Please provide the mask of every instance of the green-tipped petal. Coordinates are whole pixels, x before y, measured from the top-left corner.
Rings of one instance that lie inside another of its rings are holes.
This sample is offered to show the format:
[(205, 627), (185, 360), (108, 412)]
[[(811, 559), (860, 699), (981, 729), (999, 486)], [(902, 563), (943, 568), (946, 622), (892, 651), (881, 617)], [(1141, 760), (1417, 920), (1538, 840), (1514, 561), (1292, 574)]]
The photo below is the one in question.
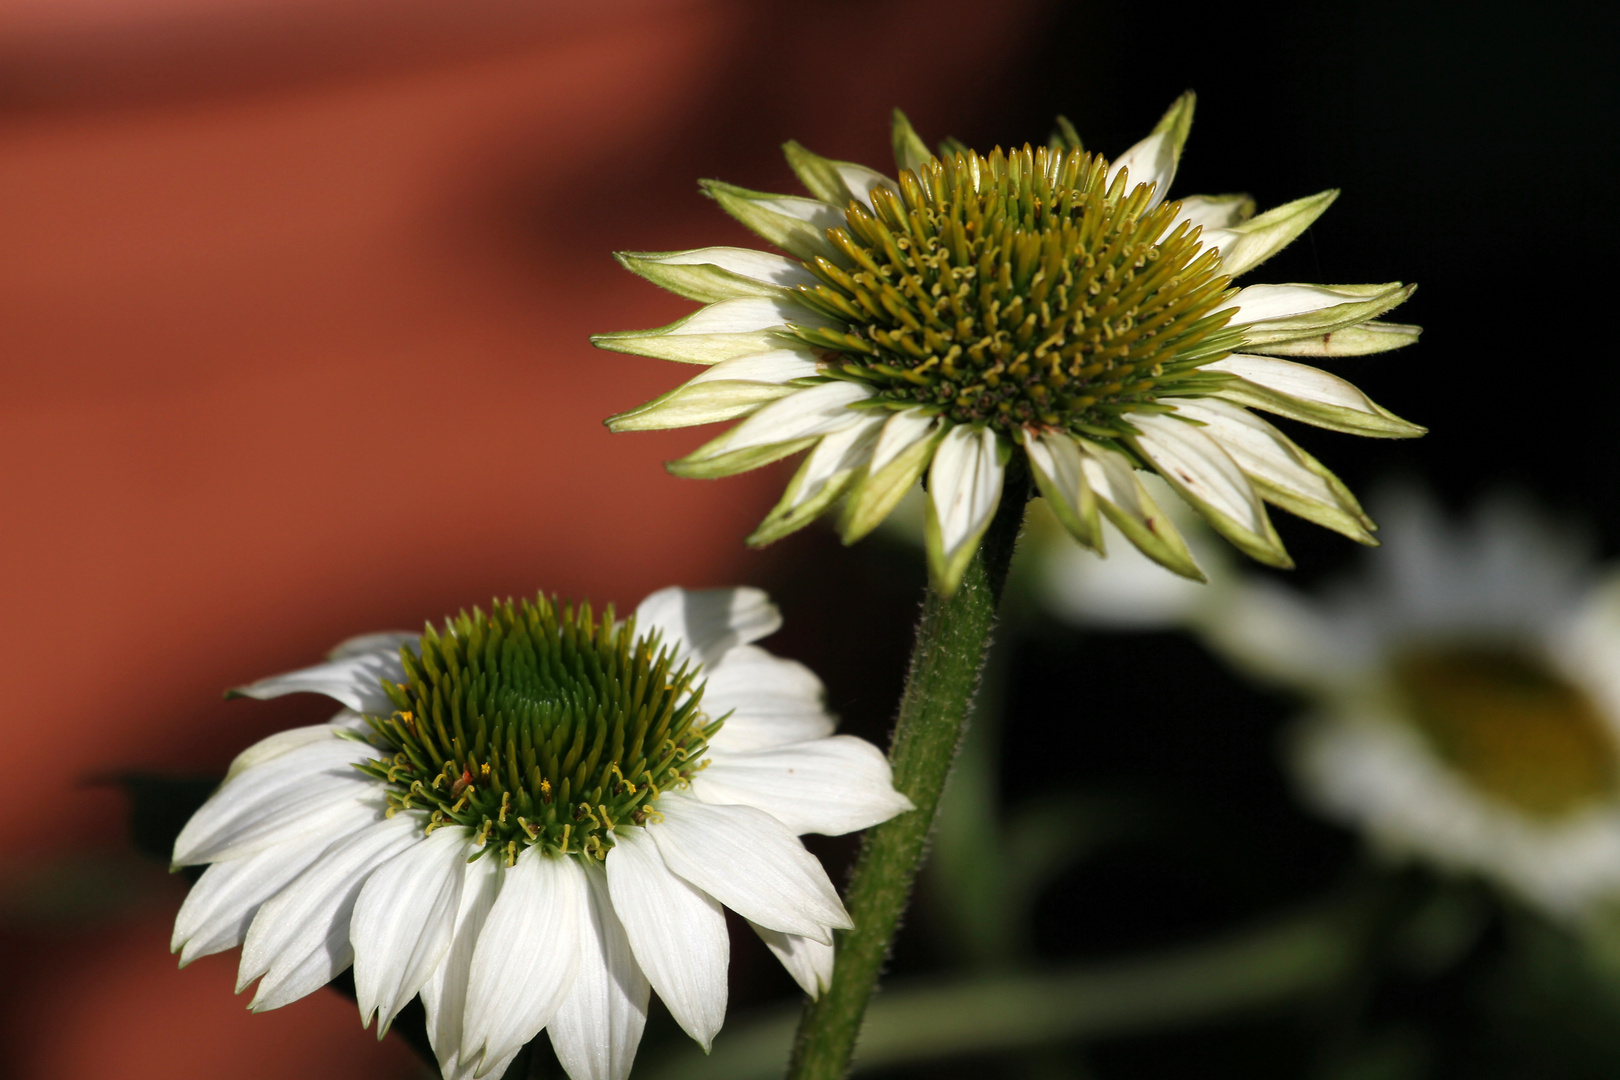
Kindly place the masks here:
[[(805, 387), (760, 409), (734, 428), (685, 457), (666, 466), (677, 475), (707, 478), (732, 474), (754, 468), (797, 451), (818, 438), (859, 423), (864, 415), (849, 406), (872, 395), (868, 387), (843, 380)], [(762, 456), (759, 451), (770, 451)]]
[(918, 409), (910, 409), (890, 415), (881, 431), (865, 474), (857, 479), (846, 502), (839, 526), (843, 543), (852, 544), (869, 533), (882, 522), (918, 480), (949, 427)]
[(816, 155), (795, 141), (790, 141), (783, 146), (788, 163), (800, 180), (813, 195), (835, 207), (846, 207), (852, 199), (871, 209), (870, 191), (880, 186), (898, 189), (895, 182), (877, 171), (855, 163), (832, 160)]
[(1223, 272), (1235, 277), (1253, 269), (1294, 240), (1334, 202), (1340, 193), (1335, 188), (1279, 206), (1239, 225), (1222, 229), (1206, 230), (1202, 238), (1206, 244), (1220, 248)]
[(1139, 433), (1129, 441), (1131, 447), (1145, 460), (1220, 533), (1241, 550), (1264, 564), (1291, 569), (1292, 562), (1278, 537), (1259, 496), (1245, 474), (1220, 445), (1190, 423), (1170, 415), (1134, 413), (1129, 416)]
[(1255, 285), (1242, 289), (1222, 307), (1238, 309), (1228, 326), (1243, 326), (1244, 347), (1248, 349), (1314, 337), (1360, 324), (1401, 304), (1415, 291), (1416, 285), (1395, 284), (1322, 286), (1298, 284)]
[(879, 415), (832, 434), (823, 436), (813, 452), (809, 454), (789, 484), (782, 498), (746, 542), (757, 547), (771, 543), (808, 524), (819, 516), (843, 494), (865, 469), (886, 417)]
[(781, 298), (797, 285), (815, 287), (819, 280), (797, 260), (757, 250), (728, 247), (712, 247), (687, 251), (665, 252), (619, 252), (614, 257), (624, 267), (662, 287), (689, 299), (707, 303), (746, 297)]
[(1216, 397), (1331, 430), (1372, 437), (1409, 438), (1425, 434), (1427, 429), (1409, 422), (1380, 407), (1350, 382), (1311, 366), (1268, 357), (1235, 354), (1207, 366), (1208, 370), (1225, 372), (1237, 376), (1214, 393)]
[(1369, 321), (1327, 332), (1323, 334), (1265, 345), (1261, 351), (1274, 355), (1316, 358), (1346, 357), (1374, 354), (1401, 348), (1416, 342), (1421, 332), (1419, 326)]
[(1369, 531), (1372, 524), (1346, 486), (1316, 460), (1270, 424), (1237, 405), (1214, 398), (1199, 400), (1168, 401), (1177, 407), (1178, 414), (1202, 423), (1201, 433), (1214, 440), (1229, 455), (1266, 501), (1337, 532), (1361, 544), (1376, 545)]
[(763, 353), (793, 344), (779, 335), (790, 321), (800, 325), (826, 327), (835, 325), (830, 319), (792, 300), (752, 297), (715, 302), (667, 326), (647, 330), (614, 332), (592, 336), (592, 343), (604, 349), (694, 364), (713, 364), (733, 358)]
[(637, 408), (607, 419), (606, 424), (613, 431), (658, 430), (719, 422), (746, 416), (765, 404), (799, 390), (789, 382), (817, 375), (817, 363), (807, 351), (780, 349), (766, 353), (729, 360), (714, 365), (681, 386)]
[(731, 451), (716, 446), (721, 440), (717, 439), (684, 458), (666, 463), (666, 470), (679, 477), (701, 479), (718, 479), (753, 470), (790, 456), (816, 443), (820, 436), (812, 436)]
[(891, 133), (891, 140), (897, 171), (911, 170), (916, 171), (932, 156), (925, 143), (913, 128), (904, 112), (897, 108), (892, 112)]
[(1100, 524), (1098, 502), (1085, 476), (1082, 453), (1075, 439), (1066, 433), (1026, 431), (1024, 446), (1038, 488), (1055, 516), (1082, 545), (1103, 554), (1104, 543)]
[(1048, 147), (1055, 150), (1082, 152), (1084, 148), (1081, 138), (1071, 121), (1065, 116), (1060, 114), (1055, 118), (1054, 129), (1048, 139)]
[(827, 229), (844, 226), (844, 213), (838, 208), (820, 200), (758, 192), (714, 180), (705, 180), (700, 183), (703, 190), (736, 219), (764, 240), (803, 260), (821, 256), (843, 266), (845, 259), (826, 238)]
[(1228, 194), (1216, 196), (1191, 196), (1181, 199), (1182, 212), (1181, 217), (1194, 226), (1200, 226), (1206, 229), (1219, 228), (1231, 228), (1251, 218), (1255, 210), (1255, 201), (1246, 194)]
[(935, 450), (930, 470), (925, 531), (925, 542), (933, 585), (945, 598), (953, 595), (1001, 500), (1005, 468), (1005, 446), (993, 430), (960, 425), (951, 429)]
[(1175, 525), (1152, 498), (1124, 454), (1084, 440), (1076, 440), (1082, 452), (1082, 471), (1097, 500), (1101, 511), (1136, 548), (1170, 571), (1199, 582), (1207, 580)]
[(1181, 152), (1190, 131), (1196, 100), (1195, 95), (1189, 90), (1176, 100), (1147, 137), (1127, 150), (1111, 163), (1107, 177), (1107, 185), (1110, 190), (1122, 171), (1128, 171), (1127, 181), (1130, 188), (1146, 183), (1155, 185), (1151, 206), (1156, 206), (1165, 199), (1175, 176)]

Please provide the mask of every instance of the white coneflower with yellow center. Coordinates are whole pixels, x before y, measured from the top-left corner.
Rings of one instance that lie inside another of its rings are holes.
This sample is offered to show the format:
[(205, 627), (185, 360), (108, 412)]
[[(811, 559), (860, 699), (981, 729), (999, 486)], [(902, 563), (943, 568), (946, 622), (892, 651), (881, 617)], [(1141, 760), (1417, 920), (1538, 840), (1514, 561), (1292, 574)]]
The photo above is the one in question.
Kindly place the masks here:
[(352, 964), (362, 1019), (384, 1032), (402, 1007), (420, 993), (431, 1041), (447, 1080), (501, 1075), (518, 1051), (544, 1029), (573, 1080), (623, 1080), (639, 1043), (652, 988), (686, 1032), (707, 1048), (725, 1017), (729, 948), (722, 905), (746, 918), (807, 993), (815, 996), (831, 978), (832, 930), (850, 925), (837, 893), (797, 833), (847, 834), (910, 809), (879, 750), (858, 738), (834, 735), (819, 681), (808, 669), (749, 644), (780, 626), (778, 612), (759, 590), (665, 591), (650, 595), (627, 622), (538, 598), (448, 620), (442, 632), (370, 635), (341, 645), (326, 664), (253, 683), (239, 693), (263, 699), (301, 691), (326, 694), (346, 707), (330, 723), (275, 734), (243, 753), (175, 842), (176, 865), (209, 864), (179, 912), (172, 942), (183, 962), (242, 944), (238, 990), (258, 981), (252, 1009), (278, 1008), (322, 986)]
[(1303, 694), (1314, 708), (1293, 742), (1293, 759), (1305, 796), (1325, 814), (1359, 828), (1384, 852), (1483, 876), (1554, 916), (1576, 919), (1620, 903), (1620, 577), (1594, 575), (1578, 549), (1511, 502), (1491, 506), (1466, 528), (1450, 527), (1428, 503), (1411, 497), (1385, 511), (1387, 543), (1373, 562), (1372, 573), (1314, 604), (1277, 585), (1256, 583), (1232, 589), (1206, 627), (1213, 643), (1240, 665)]
[(1193, 96), (1180, 98), (1148, 137), (1112, 161), (1083, 149), (1067, 122), (1049, 146), (982, 155), (952, 143), (932, 156), (901, 114), (894, 115), (897, 180), (860, 165), (824, 159), (791, 142), (786, 156), (813, 198), (767, 194), (710, 181), (703, 188), (731, 214), (786, 255), (726, 247), (618, 256), (625, 267), (707, 307), (665, 328), (597, 335), (601, 347), (706, 366), (706, 370), (672, 392), (608, 421), (617, 432), (743, 421), (669, 467), (677, 475), (719, 478), (810, 450), (779, 503), (749, 540), (762, 545), (794, 531), (842, 500), (841, 530), (847, 543), (866, 535), (926, 473), (928, 549), (934, 583), (951, 594), (999, 504), (1008, 468), (1027, 469), (1059, 519), (1083, 545), (1101, 548), (1100, 514), (1152, 558), (1188, 577), (1201, 575), (1183, 540), (1138, 481), (1137, 468), (1157, 471), (1226, 538), (1262, 563), (1290, 565), (1263, 504), (1267, 501), (1366, 543), (1373, 524), (1334, 475), (1251, 408), (1350, 433), (1405, 438), (1424, 431), (1380, 408), (1348, 382), (1299, 361), (1379, 352), (1412, 343), (1418, 328), (1375, 321), (1412, 294), (1410, 285), (1230, 285), (1301, 234), (1338, 195), (1331, 190), (1255, 215), (1246, 196), (1166, 198), (1193, 118)]

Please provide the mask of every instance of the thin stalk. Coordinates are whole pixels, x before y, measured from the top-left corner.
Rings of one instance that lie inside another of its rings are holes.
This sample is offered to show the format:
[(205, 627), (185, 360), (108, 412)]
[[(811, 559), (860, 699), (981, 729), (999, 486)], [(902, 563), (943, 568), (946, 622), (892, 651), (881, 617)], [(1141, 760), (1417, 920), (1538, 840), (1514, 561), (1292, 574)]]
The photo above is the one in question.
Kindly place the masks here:
[(806, 1003), (787, 1072), (788, 1080), (840, 1080), (848, 1071), (861, 1024), (924, 856), (940, 797), (967, 722), (1027, 500), (1027, 478), (1009, 474), (1000, 506), (956, 593), (946, 600), (931, 585), (926, 595), (889, 756), (896, 786), (917, 808), (867, 831), (845, 898), (855, 928), (840, 934), (831, 985), (816, 1001)]

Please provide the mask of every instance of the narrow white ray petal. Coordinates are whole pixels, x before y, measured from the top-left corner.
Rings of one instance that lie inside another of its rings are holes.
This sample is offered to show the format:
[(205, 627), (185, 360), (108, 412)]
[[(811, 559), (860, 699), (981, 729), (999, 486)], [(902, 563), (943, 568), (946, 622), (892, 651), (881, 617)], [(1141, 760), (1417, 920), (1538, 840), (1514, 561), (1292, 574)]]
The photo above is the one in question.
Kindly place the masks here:
[(353, 953), (348, 930), (354, 904), (367, 878), (376, 867), (421, 839), (422, 822), (412, 814), (402, 813), (372, 825), (328, 846), (305, 871), (259, 909), (246, 935), (237, 984), (238, 993), (257, 977), (261, 980), (249, 1008), (258, 1012), (281, 1007), (321, 987), (350, 965)]
[(1076, 440), (1065, 432), (1038, 432), (1026, 431), (1024, 446), (1039, 489), (1059, 521), (1082, 544), (1099, 552), (1104, 550), (1097, 502), (1083, 468), (1082, 453)]
[(1246, 273), (1292, 242), (1322, 214), (1336, 199), (1340, 192), (1331, 189), (1274, 208), (1250, 220), (1228, 228), (1208, 230), (1201, 236), (1204, 244), (1220, 248), (1222, 271), (1233, 277)]
[(636, 962), (681, 1028), (707, 1051), (725, 1019), (729, 941), (720, 903), (672, 873), (665, 864), (654, 839), (643, 828), (631, 826), (615, 830), (615, 846), (610, 850), (605, 866), (613, 907), (625, 930)]
[(417, 994), (449, 949), (459, 909), (467, 859), (473, 851), (469, 830), (461, 826), (441, 827), (375, 870), (362, 888), (351, 917), (350, 936), (355, 955), (354, 978), (363, 1027), (377, 1014), (379, 1039), (386, 1032), (396, 1014)]
[(1325, 333), (1269, 342), (1262, 345), (1248, 344), (1247, 348), (1277, 356), (1320, 358), (1359, 356), (1385, 352), (1415, 343), (1421, 334), (1421, 326), (1389, 323), (1378, 321), (1365, 321), (1332, 329)]
[(805, 993), (814, 999), (830, 985), (835, 955), (835, 947), (802, 936), (786, 934), (749, 922), (750, 926), (759, 936)]
[(770, 402), (797, 392), (788, 382), (817, 375), (817, 362), (808, 350), (777, 348), (720, 361), (680, 386), (640, 406), (608, 418), (607, 426), (615, 432), (665, 429), (719, 422), (744, 417)]
[(685, 384), (696, 385), (709, 381), (728, 380), (780, 384), (796, 379), (812, 377), (817, 374), (817, 364), (813, 354), (807, 350), (780, 348), (761, 353), (726, 360), (706, 369)]
[(342, 709), (328, 723), (283, 730), (261, 740), (240, 753), (230, 764), (223, 782), (228, 781), (247, 769), (263, 763), (299, 747), (332, 738), (367, 733), (369, 729), (362, 716), (349, 709)]
[(897, 108), (891, 114), (891, 140), (897, 171), (909, 170), (918, 171), (932, 156), (925, 143), (912, 126), (904, 112)]
[(1127, 172), (1127, 181), (1131, 189), (1140, 184), (1156, 184), (1155, 197), (1150, 205), (1156, 205), (1163, 200), (1175, 173), (1175, 162), (1170, 139), (1166, 133), (1154, 133), (1135, 144), (1112, 161), (1105, 179), (1105, 188), (1111, 188), (1122, 171)]
[(463, 1062), (483, 1061), (492, 1064), (519, 1050), (544, 1028), (571, 989), (579, 967), (587, 917), (588, 887), (583, 868), (573, 856), (544, 854), (539, 847), (529, 847), (505, 871), (506, 878), (481, 931), (470, 967), (461, 1056)]
[(808, 260), (818, 255), (843, 263), (843, 257), (826, 238), (826, 230), (847, 224), (842, 210), (820, 200), (758, 192), (711, 180), (701, 182), (701, 188), (735, 218), (761, 238), (799, 258)]
[(896, 182), (866, 166), (822, 157), (791, 140), (783, 148), (789, 164), (805, 187), (818, 199), (841, 210), (853, 199), (864, 205), (869, 211), (872, 207), (870, 192), (880, 186), (898, 190)]
[(830, 481), (866, 463), (869, 458), (886, 418), (879, 415), (864, 418), (842, 430), (823, 437), (809, 456), (797, 490), (794, 494), (793, 506), (798, 506), (818, 496)]
[(1327, 287), (1307, 285), (1284, 285), (1259, 284), (1246, 287), (1222, 307), (1232, 307), (1238, 309), (1228, 325), (1242, 325), (1273, 319), (1278, 319), (1313, 313), (1345, 303), (1347, 297)]
[(1148, 460), (1176, 491), (1200, 510), (1218, 532), (1252, 557), (1267, 564), (1287, 567), (1291, 564), (1255, 490), (1236, 463), (1218, 444), (1191, 424), (1172, 416), (1134, 413), (1129, 417), (1140, 433), (1129, 442), (1144, 459)]
[(549, 1024), (550, 1039), (561, 1065), (572, 1080), (624, 1080), (629, 1074), (646, 1020), (651, 985), (636, 962), (622, 924), (613, 908), (604, 870), (593, 864), (585, 868), (590, 887), (588, 922), (580, 969), (571, 990)]
[(1251, 351), (1265, 351), (1262, 347), (1314, 337), (1322, 332), (1348, 328), (1367, 321), (1397, 306), (1410, 296), (1416, 287), (1396, 282), (1387, 284), (1330, 286), (1295, 284), (1247, 286), (1215, 310), (1237, 309), (1227, 325), (1249, 327), (1244, 338)]
[(968, 561), (995, 513), (1001, 497), (1004, 469), (996, 433), (988, 427), (976, 430), (968, 425), (957, 425), (947, 433), (935, 451), (929, 474), (929, 515), (926, 523), (931, 569), (946, 594), (954, 592)]
[(1370, 521), (1340, 481), (1272, 425), (1235, 404), (1212, 397), (1205, 399), (1160, 399), (1175, 406), (1179, 414), (1204, 424), (1202, 431), (1222, 447), (1268, 501), (1366, 544), (1374, 543), (1367, 528)]
[(335, 808), (323, 819), (317, 840), (297, 838), (270, 846), (249, 855), (209, 866), (189, 891), (178, 913), (171, 941), (171, 951), (180, 951), (182, 967), (198, 958), (241, 945), (260, 906), (283, 889), (317, 858), (326, 845), (383, 819), (384, 803), (380, 800), (356, 801)]
[(446, 1080), (471, 1080), (478, 1061), (461, 1065), (460, 1058), (470, 967), (479, 937), (504, 877), (504, 871), (497, 853), (489, 851), (467, 864), (451, 946), (419, 992), (425, 1008), (427, 1033)]
[(1253, 214), (1255, 207), (1254, 201), (1248, 195), (1232, 194), (1219, 196), (1192, 196), (1181, 199), (1182, 210), (1181, 219), (1188, 221), (1191, 226), (1207, 229), (1218, 228), (1229, 228), (1242, 222)]
[(728, 650), (716, 665), (708, 669), (702, 705), (711, 716), (731, 714), (709, 744), (716, 750), (746, 751), (824, 737), (833, 732), (835, 721), (825, 710), (823, 684), (812, 671), (800, 663), (775, 656), (756, 646), (741, 645)]
[(193, 815), (175, 841), (173, 864), (186, 865), (237, 858), (317, 827), (322, 816), (334, 808), (373, 795), (378, 784), (355, 770), (352, 765), (375, 756), (377, 751), (369, 745), (335, 737), (303, 745), (241, 772), (221, 786)]
[(344, 640), (330, 650), (326, 657), (328, 661), (336, 661), (371, 654), (381, 654), (397, 656), (399, 648), (404, 645), (416, 646), (420, 637), (419, 632), (396, 630), (362, 634)]
[(869, 468), (874, 474), (886, 467), (910, 446), (927, 437), (938, 422), (938, 418), (919, 409), (911, 408), (892, 414), (885, 423), (878, 440), (874, 447)]
[(230, 696), (243, 696), (263, 700), (300, 692), (321, 693), (360, 713), (389, 715), (394, 707), (381, 687), (381, 680), (404, 681), (404, 671), (396, 648), (376, 651), (351, 655), (330, 662), (263, 679), (231, 691)]
[(1216, 392), (1222, 398), (1322, 427), (1358, 434), (1385, 437), (1410, 437), (1423, 434), (1427, 430), (1400, 418), (1382, 408), (1350, 382), (1312, 366), (1270, 357), (1234, 354), (1206, 366), (1208, 370), (1226, 372), (1239, 377)]
[(837, 162), (835, 165), (840, 178), (853, 197), (868, 208), (872, 210), (871, 192), (878, 187), (886, 187), (893, 191), (899, 190), (896, 181), (877, 171), (857, 163)]
[(835, 736), (766, 749), (738, 753), (714, 751), (706, 768), (692, 778), (692, 793), (708, 804), (743, 804), (768, 813), (795, 834), (812, 833), (839, 835), (874, 825), (913, 808), (909, 799), (894, 788), (891, 769), (883, 753), (870, 743), (852, 736)]
[(1082, 442), (1081, 470), (1099, 502), (1099, 509), (1139, 550), (1168, 569), (1190, 579), (1201, 581), (1206, 580), (1175, 524), (1148, 493), (1130, 462), (1120, 452), (1089, 442)]
[(849, 927), (848, 915), (820, 863), (782, 823), (762, 811), (743, 805), (711, 805), (679, 792), (666, 792), (658, 801), (657, 810), (664, 820), (647, 825), (667, 868), (744, 917), (773, 929), (830, 942), (829, 927)]
[(715, 450), (727, 453), (832, 433), (854, 425), (866, 418), (864, 414), (849, 407), (872, 396), (871, 388), (851, 381), (832, 381), (809, 387), (769, 404), (745, 420), (725, 436), (715, 441)]
[(717, 664), (728, 651), (774, 633), (782, 624), (781, 614), (763, 590), (750, 587), (702, 590), (690, 590), (668, 586), (651, 594), (639, 604), (635, 614), (638, 634), (647, 634), (655, 630), (662, 631), (664, 643), (676, 650), (677, 658), (694, 660), (708, 667)]
[(778, 296), (783, 290), (802, 285), (814, 287), (819, 280), (798, 260), (758, 250), (730, 247), (709, 247), (695, 250), (667, 252), (622, 252), (615, 255), (621, 265), (661, 286), (687, 298), (707, 303), (747, 296)]
[(707, 364), (770, 350), (781, 345), (776, 333), (791, 322), (811, 326), (830, 326), (832, 321), (795, 300), (791, 295), (775, 297), (745, 297), (715, 302), (666, 326), (643, 330), (615, 332), (593, 336), (592, 342), (601, 348), (688, 363)]

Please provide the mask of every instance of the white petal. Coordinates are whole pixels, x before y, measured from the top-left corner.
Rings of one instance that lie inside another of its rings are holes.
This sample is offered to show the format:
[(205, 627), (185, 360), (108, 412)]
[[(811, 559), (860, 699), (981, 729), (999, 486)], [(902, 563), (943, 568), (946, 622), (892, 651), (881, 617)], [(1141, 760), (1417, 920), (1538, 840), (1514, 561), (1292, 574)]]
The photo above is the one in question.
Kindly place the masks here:
[(194, 814), (176, 839), (173, 857), (175, 866), (233, 859), (319, 827), (325, 816), (336, 808), (376, 795), (378, 783), (353, 769), (353, 764), (376, 756), (378, 751), (366, 744), (335, 737), (295, 748), (239, 773), (223, 785)]
[(591, 340), (600, 348), (688, 363), (707, 364), (772, 350), (779, 342), (774, 332), (791, 322), (808, 326), (831, 326), (832, 320), (795, 300), (791, 295), (772, 297), (742, 297), (714, 302), (666, 326), (594, 335)]
[(802, 936), (785, 934), (755, 924), (749, 924), (799, 985), (813, 1000), (830, 985), (835, 955), (835, 947)]
[(1041, 493), (1047, 500), (1054, 515), (1077, 540), (1095, 550), (1101, 550), (1102, 540), (1096, 502), (1083, 467), (1083, 454), (1075, 438), (1064, 432), (1026, 432), (1024, 447)]
[(421, 988), (420, 994), (425, 1008), (427, 1032), (446, 1080), (471, 1080), (479, 1061), (473, 1060), (462, 1066), (460, 1056), (470, 967), (479, 937), (505, 875), (499, 857), (491, 850), (467, 865), (452, 943), (444, 958)]
[(772, 634), (781, 626), (781, 614), (763, 590), (747, 587), (704, 590), (686, 590), (679, 587), (668, 587), (651, 594), (642, 601), (636, 611), (637, 631), (644, 635), (656, 629), (662, 631), (665, 643), (674, 648), (681, 659), (689, 658), (708, 667), (716, 664), (729, 650)]
[(722, 361), (704, 370), (687, 382), (688, 386), (710, 381), (742, 381), (778, 384), (801, 378), (807, 378), (817, 374), (817, 364), (813, 354), (805, 350), (783, 348)]
[(1204, 576), (1175, 524), (1147, 490), (1130, 461), (1117, 451), (1086, 441), (1081, 441), (1081, 468), (1087, 482), (1099, 501), (1099, 508), (1118, 529), (1143, 553), (1174, 572), (1194, 580), (1203, 581)]
[(587, 917), (588, 887), (583, 869), (573, 856), (545, 855), (538, 847), (529, 847), (505, 873), (505, 879), (482, 930), (471, 962), (461, 1056), (462, 1062), (494, 1062), (518, 1051), (544, 1028), (567, 995), (578, 972)]
[(792, 504), (797, 507), (821, 494), (827, 483), (864, 464), (869, 458), (886, 418), (882, 416), (872, 416), (832, 434), (823, 437), (809, 456)]
[(756, 646), (743, 645), (730, 649), (708, 672), (702, 707), (713, 717), (732, 712), (710, 744), (714, 750), (746, 751), (824, 737), (834, 731), (834, 721), (824, 708), (824, 689), (818, 677), (803, 664), (775, 656)]
[(1324, 287), (1305, 285), (1279, 285), (1260, 284), (1245, 287), (1223, 307), (1234, 307), (1238, 309), (1228, 325), (1243, 325), (1265, 320), (1286, 318), (1318, 311), (1345, 303), (1346, 297)]
[(1191, 424), (1169, 415), (1132, 414), (1130, 419), (1140, 432), (1131, 445), (1158, 470), (1177, 492), (1200, 509), (1218, 531), (1251, 556), (1281, 566), (1289, 563), (1256, 491), (1235, 462), (1215, 441)]
[(755, 249), (718, 246), (692, 250), (661, 253), (627, 253), (627, 257), (656, 268), (682, 266), (713, 266), (747, 280), (774, 287), (789, 288), (801, 285), (813, 287), (820, 281), (798, 260)]
[(350, 935), (355, 954), (354, 981), (363, 1025), (368, 1025), (376, 1012), (380, 1038), (399, 1011), (417, 994), (449, 949), (460, 904), (466, 861), (473, 849), (468, 829), (454, 826), (440, 828), (374, 871), (360, 892), (351, 920)]
[(262, 739), (237, 755), (230, 764), (224, 779), (228, 781), (247, 769), (270, 760), (298, 747), (335, 737), (344, 737), (351, 734), (366, 734), (370, 730), (361, 715), (349, 709), (343, 709), (327, 723), (284, 730)]
[(724, 437), (720, 449), (727, 453), (836, 432), (865, 420), (865, 414), (849, 407), (872, 396), (871, 388), (851, 381), (832, 381), (807, 388), (769, 404), (745, 420)]
[(869, 468), (872, 473), (876, 473), (893, 461), (905, 450), (918, 441), (927, 437), (939, 420), (919, 409), (908, 409), (893, 414), (886, 422), (873, 451)]
[(549, 1024), (550, 1039), (561, 1065), (572, 1080), (624, 1080), (629, 1074), (645, 1023), (651, 986), (634, 959), (626, 932), (613, 908), (604, 871), (596, 865), (585, 867), (590, 886), (588, 925), (580, 968), (571, 991)]
[(299, 875), (320, 855), (325, 846), (382, 819), (383, 811), (381, 800), (373, 802), (353, 802), (338, 808), (323, 820), (318, 841), (297, 838), (270, 846), (245, 857), (212, 864), (192, 886), (177, 916), (170, 950), (181, 952), (181, 967), (198, 958), (241, 945), (257, 909)]
[(932, 510), (932, 527), (937, 530), (941, 550), (935, 555), (935, 574), (946, 582), (946, 592), (952, 592), (969, 555), (999, 506), (1004, 474), (996, 433), (988, 427), (978, 430), (960, 424), (949, 431), (936, 449), (929, 475), (929, 503)]
[(260, 680), (232, 691), (232, 696), (243, 696), (264, 700), (299, 692), (324, 693), (356, 712), (387, 716), (393, 712), (393, 704), (381, 688), (381, 681), (402, 682), (406, 676), (396, 648), (344, 656), (337, 660)]
[(828, 928), (852, 925), (821, 864), (783, 824), (764, 812), (742, 805), (712, 805), (673, 791), (658, 798), (657, 811), (664, 820), (647, 825), (667, 868), (746, 918), (770, 928), (831, 942)]
[(319, 988), (349, 966), (353, 953), (348, 931), (353, 908), (366, 879), (376, 867), (421, 839), (422, 822), (412, 814), (402, 813), (368, 827), (328, 846), (308, 869), (259, 909), (245, 938), (237, 986), (238, 992), (254, 979), (263, 976), (250, 1007), (258, 1012), (281, 1007)]
[(414, 647), (420, 642), (419, 632), (403, 631), (383, 631), (359, 635), (347, 639), (331, 649), (327, 655), (327, 661), (336, 661), (369, 654), (381, 654), (397, 656), (400, 647), (408, 644)]
[(1128, 170), (1127, 182), (1132, 190), (1139, 184), (1155, 184), (1155, 192), (1150, 207), (1162, 202), (1171, 185), (1176, 169), (1176, 154), (1173, 140), (1169, 132), (1156, 132), (1142, 140), (1123, 153), (1110, 164), (1104, 187), (1111, 188), (1122, 170)]
[(795, 834), (812, 833), (840, 835), (882, 822), (914, 807), (908, 798), (894, 789), (891, 769), (883, 753), (867, 741), (851, 736), (835, 736), (768, 749), (739, 753), (714, 752), (707, 767), (692, 779), (692, 792), (705, 803), (749, 805), (770, 814)]
[(643, 827), (626, 827), (615, 831), (615, 844), (605, 862), (612, 904), (626, 932), (636, 961), (681, 1028), (707, 1051), (723, 1023), (726, 1009), (729, 942), (721, 906), (711, 897), (670, 872), (659, 853), (656, 843)]
[(1221, 196), (1192, 196), (1181, 199), (1182, 211), (1181, 218), (1189, 222), (1190, 227), (1202, 227), (1206, 230), (1216, 228), (1229, 228), (1242, 222), (1253, 212), (1253, 200), (1245, 195), (1225, 195)]
[(1217, 393), (1236, 402), (1320, 426), (1362, 434), (1397, 436), (1421, 434), (1425, 429), (1400, 419), (1382, 408), (1350, 382), (1312, 366), (1270, 357), (1234, 354), (1207, 365), (1207, 369), (1235, 374), (1240, 381), (1224, 385)]

